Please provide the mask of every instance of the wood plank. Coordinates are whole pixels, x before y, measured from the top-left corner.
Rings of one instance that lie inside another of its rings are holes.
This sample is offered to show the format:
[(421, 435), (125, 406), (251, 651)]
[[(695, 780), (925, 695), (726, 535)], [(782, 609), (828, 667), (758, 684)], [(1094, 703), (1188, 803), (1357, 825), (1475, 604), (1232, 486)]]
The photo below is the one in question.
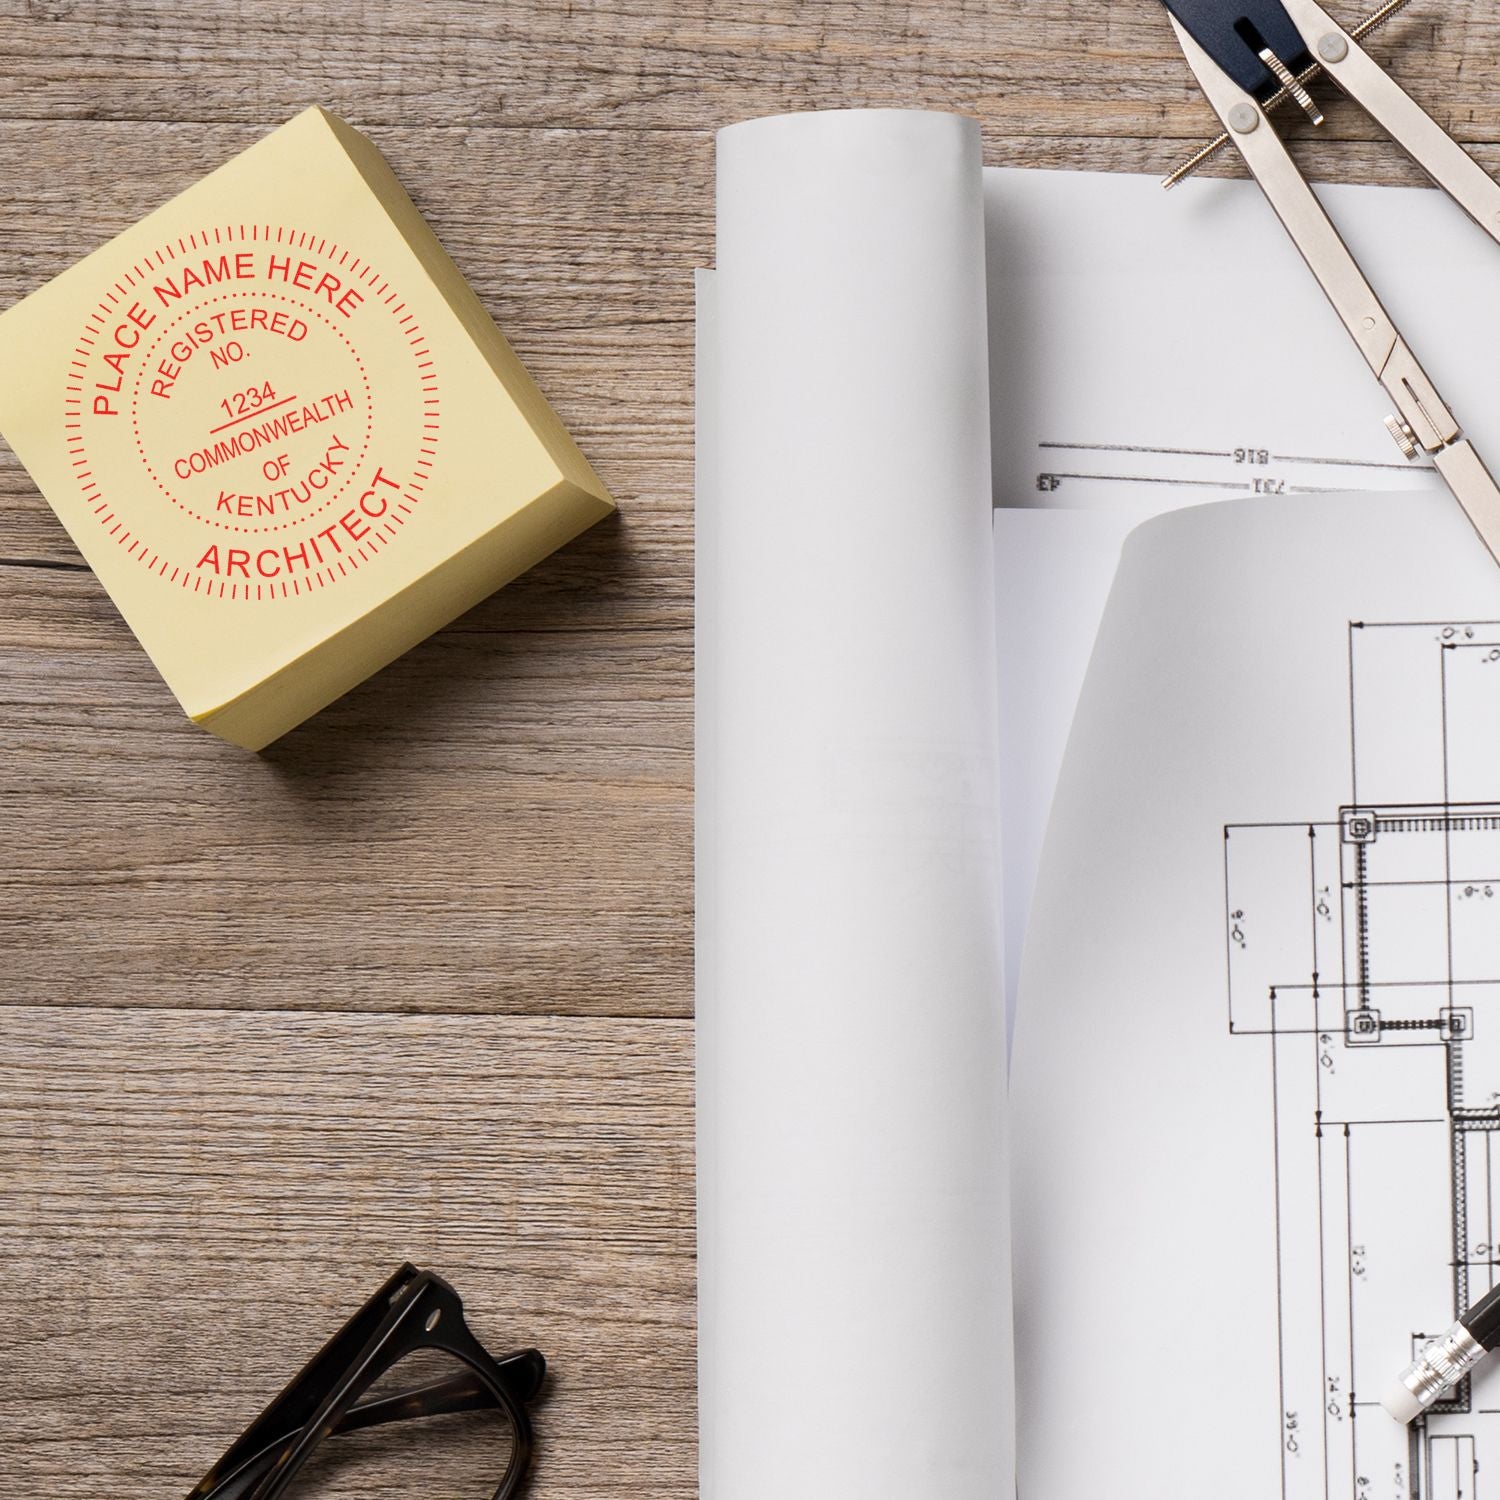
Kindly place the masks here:
[[(0, 118), (190, 120), (274, 123), (314, 99), (367, 125), (651, 128), (689, 131), (777, 110), (857, 104), (966, 110), (1001, 133), (1079, 137), (1194, 133), (1202, 111), (1160, 7), (1141, 0), (1010, 0), (1001, 6), (965, 0), (777, 0), (752, 6), (685, 0), (666, 8), (650, 0), (513, 0), (502, 7), (457, 0), (365, 0), (357, 6), (309, 5), (279, 0), (228, 9), (212, 0), (146, 0), (79, 5), (70, 0), (34, 0), (0, 31), (8, 66), (0, 83)], [(1500, 68), (1500, 25), (1489, 6), (1419, 1), (1383, 34), (1381, 56), (1400, 51), (1402, 76), (1431, 99), (1466, 139), (1500, 140), (1500, 98), (1483, 84)], [(1333, 8), (1351, 24), (1365, 8), (1345, 3)]]
[[(256, 758), (189, 726), (89, 574), (15, 568), (5, 599), (10, 638), (0, 656), (0, 756), (8, 767), (0, 842), (0, 950), (7, 954), (1, 1003), (163, 1005), (681, 1015), (691, 1014), (691, 643), (687, 632), (629, 628), (608, 600), (581, 610), (567, 633), (512, 630), (510, 611), (548, 612), (526, 593), (503, 592)], [(544, 595), (554, 575), (542, 574), (530, 588)]]
[[(535, 1495), (688, 1497), (695, 1494), (693, 1298), (692, 1041), (689, 1023), (128, 1011), (82, 1008), (9, 1011), (0, 1062), (0, 1240), (8, 1372), (0, 1380), (0, 1459), (8, 1495), (154, 1500), (185, 1491), (313, 1351), (404, 1258), (447, 1275), (464, 1298), (470, 1324), (495, 1354), (533, 1342), (550, 1358), (553, 1383), (537, 1415), (542, 1470)], [(473, 1445), (413, 1433), (378, 1467), (325, 1472), (318, 1495), (487, 1495), (460, 1480), (475, 1462)], [(428, 1482), (402, 1486), (418, 1458)]]

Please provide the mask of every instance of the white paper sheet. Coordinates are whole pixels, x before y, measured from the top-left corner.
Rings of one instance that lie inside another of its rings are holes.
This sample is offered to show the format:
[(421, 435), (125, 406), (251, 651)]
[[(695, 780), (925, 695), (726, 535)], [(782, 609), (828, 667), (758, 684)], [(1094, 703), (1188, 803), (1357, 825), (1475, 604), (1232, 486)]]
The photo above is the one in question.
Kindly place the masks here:
[[(1252, 599), (1313, 631), (1358, 599), (1458, 611), (1485, 597), (1486, 567), (1466, 561), (1444, 606), (1434, 548), (1472, 541), (1451, 500), (1327, 502), (1328, 489), (1434, 486), (1435, 475), (1402, 462), (1383, 429), (1380, 395), (1254, 186), (1196, 182), (1167, 197), (1147, 178), (990, 170), (982, 179), (989, 308), (980, 293), (978, 152), (971, 125), (939, 116), (853, 111), (736, 126), (721, 141), (719, 268), (700, 282), (699, 731), (700, 1356), (703, 1493), (710, 1500), (760, 1494), (774, 1452), (777, 1492), (809, 1497), (1009, 1494), (1009, 1359), (996, 1003), (1004, 917), (1010, 999), (1058, 766), (1122, 539), (1138, 519), (1227, 492), (1250, 495), (1217, 555), (1195, 520), (1150, 577), (1160, 596), (1098, 667), (1087, 756), (1125, 806), (1092, 799), (1059, 836), (1017, 1079), (1028, 1092), (1022, 1218), (1027, 1500), (1135, 1493), (1366, 1500), (1458, 1499), (1473, 1432), (1403, 1461), (1379, 1447), (1380, 1472), (1351, 1490), (1328, 1476), (1359, 1456), (1335, 1414), (1357, 1365), (1271, 1370), (1253, 1332), (1273, 1328), (1295, 1356), (1312, 1283), (1301, 1229), (1302, 1280), (1268, 1303), (1264, 1141), (1264, 1067), (1245, 1054), (1221, 1058), (1155, 1023), (1138, 963), (1155, 986), (1182, 951), (1203, 994), (1188, 918), (1220, 885), (1170, 869), (1135, 803), (1167, 798), (1170, 767), (1182, 814), (1275, 820), (1266, 796), (1220, 811), (1177, 742), (1188, 683), (1224, 716), (1187, 736), (1200, 758), (1228, 727), (1237, 683), (1291, 738), (1248, 735), (1210, 776), (1248, 772), (1246, 746), (1306, 759), (1273, 786), (1337, 808), (1337, 755), (1307, 738), (1337, 722), (1338, 664), (1319, 649), (1281, 663), (1290, 625), (1251, 619)], [(1493, 246), (1435, 193), (1340, 187), (1325, 196), (1398, 320), (1484, 451), (1500, 456), (1500, 373), (1473, 328), (1500, 329)], [(1185, 1341), (1215, 1271), (1245, 1276), (1243, 1368), (1213, 1364), (1180, 1405), (1203, 1352)], [(1103, 1298), (1123, 1338), (1094, 1365), (1087, 1319)], [(873, 1371), (902, 1369), (904, 1420), (870, 1392)], [(1156, 1242), (1128, 1240), (1136, 1180)], [(1230, 612), (1212, 627), (1170, 612), (1209, 607), (1226, 588)], [(986, 488), (997, 507), (989, 561), (977, 518)], [(801, 1399), (775, 1401), (795, 1360), (807, 1363)], [(1183, 1182), (1220, 1217), (1206, 1228), (1190, 1217)], [(1271, 1457), (1251, 1440), (1253, 1407), (1270, 1423)], [(1389, 1336), (1398, 1297), (1362, 1314)], [(997, 594), (992, 659), (984, 609), (992, 569)], [(1123, 950), (1113, 894), (1137, 918)], [(1409, 577), (1399, 563), (1407, 534), (1423, 537)], [(1113, 830), (1121, 820), (1138, 834), (1126, 859)], [(985, 448), (985, 361), (995, 443)], [(1136, 1028), (1106, 1008), (1124, 995)]]
[(1131, 536), (1087, 679), (1053, 813), (1025, 962), (1012, 1077), (1022, 1500), (1091, 1500), (1102, 1493), (1179, 1500), (1470, 1500), (1476, 1463), (1500, 1458), (1497, 1378), (1489, 1372), (1457, 1410), (1410, 1434), (1378, 1409), (1378, 1395), (1410, 1357), (1413, 1336), (1448, 1326), (1459, 1298), (1493, 1283), (1495, 1192), (1488, 1147), (1500, 1125), (1500, 921), (1494, 905), (1500, 854), (1500, 626), (1500, 576), (1460, 512), (1442, 495), (1255, 499), (1178, 511)]
[[(1437, 486), (1428, 464), (1406, 464), (1382, 424), (1389, 406), (1260, 191), (1251, 181), (1193, 180), (1168, 193), (1142, 175), (988, 169), (985, 176), (996, 504), (1131, 509), (1140, 516), (1230, 493), (1297, 493)], [(1478, 330), (1500, 331), (1500, 285), (1494, 244), (1443, 195), (1428, 189), (1335, 185), (1317, 190), (1400, 326), (1481, 448), (1500, 449), (1500, 375)]]
[[(1003, 675), (1002, 789), (1008, 988), (1012, 1000), (1052, 789), (1112, 569), (1108, 560), (1135, 520), (1229, 494), (1317, 494), (1328, 490), (1441, 488), (1431, 465), (1405, 463), (1384, 429), (1385, 400), (1258, 188), (1252, 182), (1195, 179), (1166, 194), (1153, 176), (995, 169), (985, 171), (994, 484), (996, 507), (1072, 513), (1064, 521), (996, 515), (996, 551), (999, 648)], [(1491, 353), (1500, 330), (1500, 263), (1493, 242), (1434, 190), (1332, 185), (1318, 190), (1391, 312), (1482, 452), (1500, 464), (1500, 366)]]
[(1012, 1484), (1008, 1243), (1003, 1142), (1004, 1049), (982, 220), (978, 128), (953, 116), (859, 111), (758, 121), (724, 131), (719, 144), (718, 271), (703, 286), (712, 338), (701, 345), (699, 540), (699, 1210), (701, 1475), (705, 1500), (774, 1495), (799, 1500), (992, 1500)]

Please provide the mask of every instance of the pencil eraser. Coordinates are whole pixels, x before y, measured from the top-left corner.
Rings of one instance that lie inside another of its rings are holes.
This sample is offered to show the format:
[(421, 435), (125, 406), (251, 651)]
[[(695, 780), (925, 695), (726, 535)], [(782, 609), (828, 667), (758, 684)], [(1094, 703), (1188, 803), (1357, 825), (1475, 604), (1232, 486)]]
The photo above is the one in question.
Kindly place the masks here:
[(244, 151), (0, 316), (0, 428), (192, 721), (250, 750), (262, 747), (610, 512), (610, 497), (373, 144), (341, 120), (313, 107)]
[(1403, 1380), (1397, 1379), (1390, 1386), (1382, 1397), (1382, 1404), (1390, 1416), (1400, 1424), (1407, 1425), (1422, 1413), (1423, 1408), (1421, 1403)]

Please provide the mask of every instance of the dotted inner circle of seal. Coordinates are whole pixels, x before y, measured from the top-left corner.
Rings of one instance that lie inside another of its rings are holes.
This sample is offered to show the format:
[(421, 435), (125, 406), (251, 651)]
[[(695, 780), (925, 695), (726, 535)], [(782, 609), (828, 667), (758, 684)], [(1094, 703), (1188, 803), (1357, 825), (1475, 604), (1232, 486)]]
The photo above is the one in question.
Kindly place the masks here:
[[(354, 345), (337, 325), (311, 305), (294, 298), (257, 290), (247, 296), (232, 294), (206, 299), (170, 324), (146, 351), (143, 362), (145, 370), (153, 369), (158, 351), (184, 323), (202, 318), (203, 310), (217, 303), (282, 301), (302, 316), (317, 319), (342, 342), (352, 360), (363, 391), (365, 406), (364, 429), (358, 453), (350, 462), (350, 473), (336, 489), (330, 486), (320, 504), (309, 507), (288, 521), (263, 525), (238, 525), (204, 512), (175, 492), (159, 473), (148, 452), (141, 429), (141, 394), (144, 382), (138, 382), (133, 390), (131, 415), (133, 434), (143, 463), (161, 492), (175, 505), (202, 522), (237, 534), (264, 535), (293, 528), (328, 508), (358, 474), (369, 449), (373, 420), (373, 395), (365, 364)], [(258, 412), (248, 412), (228, 426), (251, 422)]]

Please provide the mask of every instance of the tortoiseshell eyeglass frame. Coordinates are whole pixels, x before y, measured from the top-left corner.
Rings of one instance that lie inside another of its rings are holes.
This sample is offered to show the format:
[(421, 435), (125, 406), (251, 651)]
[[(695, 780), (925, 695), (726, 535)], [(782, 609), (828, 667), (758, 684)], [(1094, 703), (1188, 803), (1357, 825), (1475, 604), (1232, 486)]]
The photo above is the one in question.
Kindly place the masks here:
[[(192, 1490), (187, 1500), (279, 1500), (322, 1439), (389, 1422), (497, 1407), (509, 1421), (513, 1436), (505, 1470), (492, 1500), (509, 1500), (519, 1492), (530, 1465), (533, 1441), (527, 1405), (539, 1396), (547, 1367), (540, 1352), (530, 1348), (495, 1360), (467, 1328), (459, 1295), (441, 1277), (404, 1264), (325, 1345)], [(402, 1358), (425, 1349), (445, 1353), (467, 1367), (460, 1375), (361, 1401), (361, 1396)]]

